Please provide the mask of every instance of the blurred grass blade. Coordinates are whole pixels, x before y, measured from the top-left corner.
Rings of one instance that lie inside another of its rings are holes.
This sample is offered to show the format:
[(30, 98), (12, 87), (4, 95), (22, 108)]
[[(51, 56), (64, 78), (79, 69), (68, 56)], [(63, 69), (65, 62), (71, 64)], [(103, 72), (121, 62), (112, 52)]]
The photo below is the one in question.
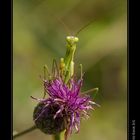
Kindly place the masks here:
[(95, 88), (82, 92), (82, 94), (92, 94), (92, 97), (95, 98), (99, 90), (99, 88)]

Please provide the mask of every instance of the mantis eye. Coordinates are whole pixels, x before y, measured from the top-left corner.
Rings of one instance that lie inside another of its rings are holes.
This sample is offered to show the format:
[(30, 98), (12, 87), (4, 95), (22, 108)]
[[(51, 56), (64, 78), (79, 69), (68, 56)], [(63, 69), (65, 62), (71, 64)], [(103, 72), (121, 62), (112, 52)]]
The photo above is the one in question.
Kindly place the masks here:
[(78, 42), (79, 40), (79, 38), (78, 37), (74, 37), (75, 42)]
[(78, 37), (72, 36), (67, 36), (66, 38), (67, 42), (72, 43), (77, 43), (79, 41)]

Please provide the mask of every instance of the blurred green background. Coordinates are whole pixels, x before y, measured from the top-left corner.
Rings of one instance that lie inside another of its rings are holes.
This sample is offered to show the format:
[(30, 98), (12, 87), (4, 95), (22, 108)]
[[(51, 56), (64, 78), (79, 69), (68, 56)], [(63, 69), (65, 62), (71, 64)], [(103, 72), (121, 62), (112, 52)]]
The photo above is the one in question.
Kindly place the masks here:
[[(36, 102), (30, 98), (31, 95), (38, 98), (41, 98), (43, 94), (43, 87), (42, 82), (38, 75), (43, 75), (43, 67), (45, 63), (51, 68), (52, 59), (55, 58), (59, 61), (59, 58), (64, 56), (66, 48), (65, 45), (65, 39), (68, 34), (68, 29), (72, 35), (78, 31), (78, 30), (89, 22), (93, 20), (91, 24), (79, 33), (79, 42), (77, 48), (75, 60), (77, 73), (80, 73), (78, 66), (82, 62), (85, 73), (85, 78), (83, 91), (95, 87), (99, 87), (99, 92), (95, 100), (95, 101), (102, 106), (93, 112), (91, 112), (90, 119), (81, 121), (81, 129), (79, 134), (73, 134), (70, 138), (70, 140), (125, 140), (127, 139), (127, 5), (126, 0), (58, 0), (14, 0), (13, 3), (13, 55), (14, 59), (13, 74), (13, 130), (19, 132), (33, 125), (32, 114)], [(38, 130), (36, 130), (17, 139), (22, 140), (51, 140), (51, 136), (46, 135)]]

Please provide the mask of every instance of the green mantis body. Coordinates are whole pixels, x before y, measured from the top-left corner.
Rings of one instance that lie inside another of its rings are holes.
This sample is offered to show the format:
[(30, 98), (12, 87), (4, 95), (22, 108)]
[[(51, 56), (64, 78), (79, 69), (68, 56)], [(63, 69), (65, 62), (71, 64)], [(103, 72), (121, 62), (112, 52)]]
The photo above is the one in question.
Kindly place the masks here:
[(67, 42), (66, 46), (67, 48), (66, 53), (64, 58), (62, 58), (60, 59), (64, 61), (60, 61), (60, 65), (61, 65), (65, 66), (62, 68), (62, 72), (64, 75), (64, 82), (67, 83), (71, 76), (72, 77), (74, 73), (74, 56), (76, 48), (77, 42), (79, 41), (78, 37), (72, 36), (67, 36), (66, 39)]

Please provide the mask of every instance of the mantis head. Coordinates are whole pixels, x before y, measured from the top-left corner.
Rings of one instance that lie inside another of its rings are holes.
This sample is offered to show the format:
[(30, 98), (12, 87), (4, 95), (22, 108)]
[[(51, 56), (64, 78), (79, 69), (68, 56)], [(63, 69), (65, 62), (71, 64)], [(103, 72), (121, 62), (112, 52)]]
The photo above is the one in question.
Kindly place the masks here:
[(75, 44), (79, 41), (79, 38), (74, 36), (67, 36), (66, 39), (67, 43), (71, 45), (71, 46)]

